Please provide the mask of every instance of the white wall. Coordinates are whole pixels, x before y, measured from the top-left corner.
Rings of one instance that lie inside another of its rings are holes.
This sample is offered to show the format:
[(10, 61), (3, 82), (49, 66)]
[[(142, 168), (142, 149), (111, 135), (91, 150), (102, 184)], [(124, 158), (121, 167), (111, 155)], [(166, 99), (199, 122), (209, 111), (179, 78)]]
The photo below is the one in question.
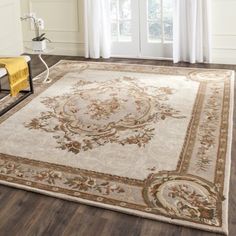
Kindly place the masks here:
[[(45, 19), (45, 30), (47, 37), (53, 41), (52, 46), (54, 49), (49, 53), (59, 55), (70, 55), (74, 56), (79, 55), (83, 55), (84, 50), (83, 37), (83, 9), (82, 0), (21, 0), (21, 12), (22, 16), (30, 12), (36, 13), (36, 16)], [(24, 21), (23, 26), (24, 44), (25, 48), (29, 48), (32, 37), (35, 37), (30, 23)]]
[[(54, 43), (55, 50), (51, 52), (52, 54), (71, 55), (84, 55), (83, 32), (83, 9), (82, 0), (21, 0), (22, 14), (30, 12), (37, 12), (38, 16), (43, 18), (46, 22), (46, 32), (49, 38), (51, 38)], [(212, 47), (213, 57), (213, 63), (221, 63), (236, 64), (236, 0), (212, 0), (212, 20), (213, 24), (212, 37), (213, 49)], [(25, 45), (28, 45), (33, 36), (33, 32), (30, 26), (30, 24), (24, 23), (23, 28), (24, 39)], [(3, 0), (7, 2), (11, 0)]]
[(213, 27), (212, 42), (213, 46), (212, 50), (213, 56), (213, 63), (217, 63), (236, 64), (236, 0), (212, 0), (213, 4), (212, 5), (212, 17)]
[(23, 52), (22, 35), (20, 17), (20, 0), (0, 0), (0, 55), (18, 55), (22, 53)]

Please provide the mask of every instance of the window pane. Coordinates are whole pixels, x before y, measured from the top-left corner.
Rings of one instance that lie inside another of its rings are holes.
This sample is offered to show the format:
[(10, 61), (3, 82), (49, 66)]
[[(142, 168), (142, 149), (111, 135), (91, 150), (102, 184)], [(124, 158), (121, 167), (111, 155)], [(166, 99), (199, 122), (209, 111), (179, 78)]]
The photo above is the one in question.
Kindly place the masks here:
[(120, 31), (120, 37), (119, 35), (120, 41), (131, 41), (131, 22), (129, 21), (124, 21), (119, 23)]
[(170, 42), (173, 41), (173, 24), (172, 19), (168, 19), (170, 18), (164, 20), (164, 41)]
[(163, 0), (163, 9), (164, 13), (168, 13), (168, 11), (171, 15), (173, 11), (173, 4), (174, 4), (173, 0)]
[(112, 20), (116, 20), (117, 18), (117, 0), (111, 0), (111, 18)]
[(149, 22), (148, 25), (149, 33), (148, 37), (149, 41), (155, 42), (159, 42), (160, 41), (162, 36), (161, 25), (161, 21), (157, 21), (159, 22)]
[(119, 0), (119, 6), (120, 10), (119, 8), (120, 14), (120, 19), (131, 19), (131, 0)]
[(163, 3), (163, 15), (164, 33), (164, 41), (171, 42), (169, 41), (173, 41), (173, 4), (174, 4), (173, 0), (164, 0)]
[(116, 22), (112, 22), (111, 27), (112, 39), (113, 41), (117, 41), (118, 39), (118, 23)]
[(156, 19), (160, 17), (161, 11), (161, 6), (160, 1), (162, 0), (148, 0), (148, 19)]

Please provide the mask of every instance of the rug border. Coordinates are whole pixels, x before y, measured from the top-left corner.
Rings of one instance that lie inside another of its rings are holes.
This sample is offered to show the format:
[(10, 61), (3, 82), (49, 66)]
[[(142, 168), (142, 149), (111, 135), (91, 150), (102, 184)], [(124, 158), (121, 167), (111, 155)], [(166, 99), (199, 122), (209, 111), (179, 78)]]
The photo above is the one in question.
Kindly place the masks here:
[(226, 158), (225, 171), (224, 188), (223, 195), (226, 196), (226, 200), (222, 202), (222, 212), (225, 217), (222, 221), (222, 227), (223, 231), (227, 236), (229, 232), (228, 222), (229, 218), (229, 199), (230, 183), (231, 169), (232, 147), (233, 139), (233, 135), (234, 119), (233, 121), (234, 115), (234, 102), (235, 76), (236, 76), (235, 71), (232, 70), (232, 73), (230, 87), (231, 88), (230, 95), (230, 102), (229, 119), (228, 136), (227, 149)]
[(37, 193), (51, 197), (58, 198), (60, 199), (83, 204), (91, 206), (109, 210), (115, 211), (122, 214), (126, 214), (143, 218), (147, 219), (154, 220), (165, 223), (169, 223), (178, 226), (182, 226), (199, 230), (202, 230), (210, 232), (219, 233), (223, 233), (228, 236), (228, 231), (226, 230), (222, 230), (222, 227), (218, 227), (203, 225), (201, 225), (197, 223), (192, 222), (190, 223), (187, 221), (176, 219), (172, 219), (169, 217), (162, 216), (160, 215), (156, 216), (152, 214), (147, 213), (136, 210), (132, 210), (122, 207), (105, 204), (89, 200), (81, 199), (83, 198), (69, 196), (65, 194), (57, 193), (49, 191), (39, 189), (13, 183), (8, 182), (6, 181), (0, 180), (0, 185), (3, 185), (31, 192)]
[[(163, 68), (181, 69), (196, 70), (214, 71), (220, 70), (221, 71), (229, 71), (233, 72), (232, 75), (233, 79), (235, 75), (235, 70), (229, 69), (211, 68), (205, 68), (181, 66), (171, 66), (147, 64), (138, 64), (137, 62), (133, 63), (112, 62), (104, 61), (99, 61), (81, 60), (73, 60), (63, 59), (59, 61), (56, 64), (52, 65), (49, 69), (53, 68), (53, 67), (62, 62), (71, 62), (88, 63), (92, 63), (97, 64), (101, 63), (106, 64), (126, 65), (137, 66), (146, 67), (144, 66), (149, 66)], [(46, 73), (46, 70), (44, 71), (35, 77), (40, 76), (44, 73)]]
[[(49, 68), (51, 69), (56, 66), (62, 62), (92, 63), (97, 64), (99, 63), (108, 64), (124, 65), (139, 66), (145, 67), (146, 66), (150, 66), (162, 68), (178, 69), (199, 70), (204, 70), (213, 71), (217, 70), (226, 71), (231, 71), (232, 73), (230, 80), (230, 89), (229, 120), (228, 135), (227, 150), (225, 168), (224, 189), (223, 193), (226, 198), (226, 200), (222, 202), (222, 215), (225, 217), (222, 217), (222, 226), (218, 227), (202, 225), (197, 223), (176, 219), (159, 215), (155, 216), (155, 215), (135, 210), (128, 209), (123, 207), (115, 206), (84, 199), (77, 197), (67, 196), (69, 195), (39, 189), (26, 186), (2, 180), (0, 180), (0, 184), (32, 192), (38, 193), (52, 197), (55, 197), (61, 199), (93, 206), (128, 214), (162, 222), (176, 225), (185, 226), (190, 228), (194, 228), (198, 230), (204, 230), (209, 232), (222, 233), (228, 236), (228, 213), (229, 199), (230, 179), (232, 143), (233, 141), (233, 126), (234, 104), (234, 91), (235, 71), (228, 69), (221, 69), (185, 67), (150, 65), (146, 65), (134, 63), (105, 62), (92, 61), (70, 60), (61, 60), (56, 63)], [(42, 72), (34, 77), (35, 78), (43, 75), (46, 71)], [(40, 95), (40, 92), (36, 97)], [(8, 119), (9, 117), (5, 118)]]

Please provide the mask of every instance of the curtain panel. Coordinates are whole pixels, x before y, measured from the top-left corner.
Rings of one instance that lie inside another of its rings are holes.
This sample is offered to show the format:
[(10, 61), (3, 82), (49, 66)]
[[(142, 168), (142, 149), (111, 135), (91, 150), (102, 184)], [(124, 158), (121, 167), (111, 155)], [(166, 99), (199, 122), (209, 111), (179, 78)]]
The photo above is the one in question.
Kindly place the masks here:
[(110, 13), (110, 0), (84, 0), (84, 13), (85, 45), (85, 58), (109, 58), (111, 53), (111, 48)]
[(193, 63), (197, 63), (210, 62), (211, 60), (211, 0), (175, 0), (175, 7), (173, 21), (173, 59), (175, 63), (182, 61)]

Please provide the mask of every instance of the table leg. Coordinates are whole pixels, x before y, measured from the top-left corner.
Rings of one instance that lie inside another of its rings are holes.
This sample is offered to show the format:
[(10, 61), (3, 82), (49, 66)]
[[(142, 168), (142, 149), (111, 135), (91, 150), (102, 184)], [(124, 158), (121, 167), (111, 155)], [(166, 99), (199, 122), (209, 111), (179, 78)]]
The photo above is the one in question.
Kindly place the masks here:
[[(43, 83), (49, 83), (52, 81), (49, 79), (49, 75), (50, 71), (48, 66), (44, 59), (43, 59), (41, 54), (38, 55), (38, 56), (40, 60), (44, 65), (46, 68), (46, 75), (44, 81), (43, 79)], [(40, 78), (38, 78), (33, 79), (36, 80)]]

